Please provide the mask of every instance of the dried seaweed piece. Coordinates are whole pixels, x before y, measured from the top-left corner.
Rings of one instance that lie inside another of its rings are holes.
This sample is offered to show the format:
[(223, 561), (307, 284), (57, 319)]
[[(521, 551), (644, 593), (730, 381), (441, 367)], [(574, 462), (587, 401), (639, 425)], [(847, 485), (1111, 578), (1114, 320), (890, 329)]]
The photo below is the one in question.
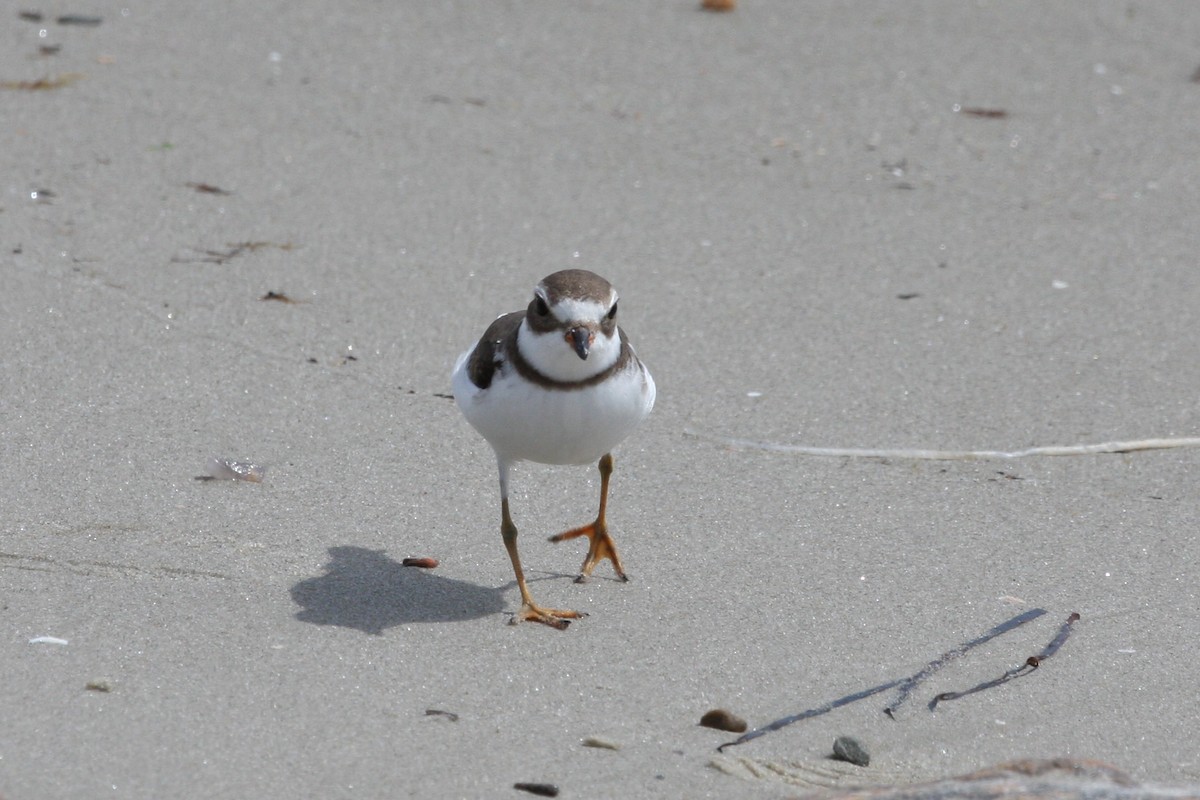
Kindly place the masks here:
[(894, 718), (894, 713), (907, 699), (913, 688), (931, 675), (970, 650), (1047, 613), (1044, 609), (1037, 608), (1025, 612), (993, 628), (981, 636), (944, 653), (916, 674), (905, 679), (901, 683), (899, 695), (895, 701), (883, 710), (888, 716)]
[(851, 694), (812, 709), (779, 719), (767, 725), (749, 732), (732, 741), (719, 745), (717, 749), (720, 753), (727, 747), (743, 744), (765, 734), (782, 728), (802, 720), (822, 715), (838, 708), (888, 690), (901, 684), (902, 679), (898, 679), (862, 691)]
[(296, 248), (296, 245), (290, 242), (285, 242), (281, 243), (269, 241), (245, 241), (236, 243), (228, 243), (228, 247), (241, 251), (254, 252), (261, 249), (272, 248), (288, 252)]
[(929, 711), (934, 711), (939, 703), (964, 697), (1008, 682), (1016, 678), (1030, 674), (1043, 662), (1057, 652), (1070, 635), (1073, 623), (1081, 618), (1077, 612), (1071, 614), (1050, 643), (1038, 654), (1027, 658), (1025, 662), (1007, 671), (997, 678), (979, 684), (963, 691), (941, 693), (932, 698), (928, 705)]
[(58, 89), (73, 84), (85, 76), (80, 73), (64, 73), (56, 76), (41, 78), (30, 81), (26, 80), (14, 81), (0, 81), (0, 89), (27, 91), (36, 91)]
[(992, 119), (1003, 119), (1008, 117), (1010, 113), (1006, 110), (997, 108), (969, 107), (963, 107), (958, 111), (965, 115), (981, 118)]
[(195, 258), (185, 258), (181, 256), (175, 256), (171, 257), (171, 263), (207, 263), (224, 264), (236, 257), (246, 253), (269, 247), (289, 252), (297, 246), (290, 242), (280, 243), (265, 241), (247, 241), (238, 243), (230, 243), (227, 250), (204, 250), (192, 248), (202, 255)]
[(198, 192), (202, 193), (226, 196), (234, 194), (232, 192), (221, 188), (214, 185), (203, 182), (187, 182), (185, 185), (189, 188), (191, 188)]
[(981, 636), (944, 653), (912, 676), (891, 681), (851, 694), (814, 708), (779, 719), (767, 725), (749, 732), (732, 741), (720, 745), (717, 749), (720, 753), (727, 747), (743, 744), (768, 733), (800, 721), (825, 714), (835, 709), (895, 688), (900, 687), (900, 696), (883, 711), (894, 718), (893, 713), (907, 698), (913, 688), (932, 674), (971, 649), (1047, 613), (1043, 608), (1028, 610), (993, 628)]
[(595, 736), (588, 736), (581, 740), (582, 746), (598, 749), (603, 749), (615, 751), (621, 750), (622, 746), (619, 742), (603, 737)]
[(513, 788), (527, 792), (535, 795), (547, 797), (557, 797), (559, 793), (558, 787), (552, 784), (544, 783), (517, 782), (513, 784)]
[(94, 27), (101, 25), (104, 18), (96, 16), (91, 16), (70, 14), (60, 16), (56, 18), (56, 23), (60, 25), (69, 26)]

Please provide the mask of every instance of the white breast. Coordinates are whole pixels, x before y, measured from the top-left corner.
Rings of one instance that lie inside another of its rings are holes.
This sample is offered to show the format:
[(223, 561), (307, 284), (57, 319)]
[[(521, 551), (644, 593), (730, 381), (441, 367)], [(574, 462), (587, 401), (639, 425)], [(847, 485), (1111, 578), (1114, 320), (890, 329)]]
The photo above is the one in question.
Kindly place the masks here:
[(453, 377), (453, 388), (457, 403), (468, 420), (489, 442), (501, 457), (551, 464), (582, 464), (594, 462), (617, 446), (648, 414), (653, 406), (656, 390), (652, 378), (635, 358), (626, 369), (611, 375), (601, 383), (580, 389), (547, 389), (526, 381), (510, 365), (496, 374), (488, 390), (480, 390), (468, 379), (465, 356), (460, 358)]

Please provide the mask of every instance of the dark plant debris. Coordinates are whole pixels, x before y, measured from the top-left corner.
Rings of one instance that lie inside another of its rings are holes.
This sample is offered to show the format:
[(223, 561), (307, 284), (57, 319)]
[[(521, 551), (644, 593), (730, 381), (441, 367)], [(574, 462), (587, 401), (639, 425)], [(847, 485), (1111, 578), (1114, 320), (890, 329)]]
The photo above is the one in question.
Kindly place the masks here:
[(1006, 109), (995, 108), (973, 107), (962, 107), (959, 113), (969, 116), (988, 119), (1003, 119), (1009, 117), (1009, 113)]
[(435, 569), (439, 564), (439, 560), (428, 557), (405, 557), (400, 564), (404, 567), (414, 567), (426, 569)]
[(517, 782), (513, 784), (513, 788), (539, 796), (550, 797), (557, 797), (559, 793), (558, 787), (552, 784), (544, 783)]
[(289, 296), (281, 292), (269, 291), (259, 298), (260, 301), (275, 301), (287, 304), (299, 304), (303, 301), (298, 301), (293, 299)]
[(193, 258), (177, 256), (172, 257), (171, 263), (205, 263), (224, 264), (237, 257), (247, 253), (251, 253), (264, 248), (274, 248), (285, 251), (291, 251), (297, 246), (289, 242), (283, 243), (278, 243), (266, 241), (248, 241), (237, 243), (230, 243), (227, 250), (217, 250), (192, 248), (201, 255)]
[(451, 722), (457, 722), (459, 719), (459, 715), (453, 712), (437, 709), (430, 708), (425, 710), (425, 716), (441, 717), (446, 719)]
[(186, 182), (186, 186), (200, 193), (211, 194), (215, 195), (228, 196), (233, 194), (233, 192), (223, 189), (214, 185), (202, 182)]
[(67, 26), (96, 27), (103, 23), (103, 17), (96, 16), (78, 15), (70, 14), (72, 15), (63, 15), (56, 18), (56, 23), (60, 25)]
[(847, 695), (820, 706), (779, 719), (767, 725), (749, 732), (732, 741), (719, 746), (717, 751), (722, 751), (727, 747), (743, 744), (771, 732), (803, 720), (823, 715), (833, 710), (892, 689), (899, 689), (897, 698), (883, 710), (893, 720), (895, 711), (903, 704), (916, 686), (952, 661), (962, 656), (972, 649), (1048, 613), (1044, 609), (1036, 608), (1024, 612), (994, 627), (979, 637), (956, 647), (939, 656), (913, 675), (897, 679)]
[(64, 73), (53, 77), (45, 77), (34, 80), (0, 81), (0, 89), (23, 91), (37, 91), (59, 89), (70, 85), (85, 77), (80, 73)]
[(964, 655), (970, 650), (1047, 613), (1044, 609), (1037, 608), (1027, 611), (993, 628), (981, 636), (943, 654), (928, 664), (921, 671), (901, 681), (900, 692), (896, 700), (884, 709), (885, 714), (894, 719), (895, 712), (907, 699), (911, 692), (917, 685), (952, 661)]
[(958, 699), (1008, 682), (1012, 680), (1029, 674), (1059, 650), (1071, 633), (1073, 623), (1081, 618), (1077, 612), (1071, 614), (1050, 643), (1039, 653), (1026, 659), (1023, 663), (1007, 671), (997, 678), (979, 684), (966, 690), (955, 692), (946, 692), (936, 695), (927, 706), (932, 712), (940, 702)]

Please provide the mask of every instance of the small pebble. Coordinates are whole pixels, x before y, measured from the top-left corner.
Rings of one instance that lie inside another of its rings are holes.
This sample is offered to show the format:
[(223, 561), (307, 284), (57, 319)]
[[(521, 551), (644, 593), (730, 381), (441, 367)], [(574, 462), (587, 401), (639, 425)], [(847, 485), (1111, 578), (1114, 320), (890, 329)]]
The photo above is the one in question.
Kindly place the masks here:
[(854, 737), (846, 736), (839, 736), (833, 744), (833, 752), (834, 758), (864, 767), (868, 766), (870, 762), (870, 754), (862, 743)]
[(88, 682), (85, 686), (86, 690), (107, 693), (112, 691), (112, 685), (109, 681), (102, 679), (96, 679)]
[(595, 748), (606, 749), (616, 751), (621, 749), (621, 744), (605, 738), (593, 736), (589, 736), (582, 740), (583, 746)]
[(739, 733), (745, 732), (748, 727), (746, 721), (724, 709), (712, 709), (702, 716), (699, 724), (702, 726), (724, 731)]
[(533, 783), (519, 782), (513, 784), (513, 788), (527, 792), (535, 795), (547, 797), (556, 797), (559, 793), (558, 787), (552, 784), (544, 783)]

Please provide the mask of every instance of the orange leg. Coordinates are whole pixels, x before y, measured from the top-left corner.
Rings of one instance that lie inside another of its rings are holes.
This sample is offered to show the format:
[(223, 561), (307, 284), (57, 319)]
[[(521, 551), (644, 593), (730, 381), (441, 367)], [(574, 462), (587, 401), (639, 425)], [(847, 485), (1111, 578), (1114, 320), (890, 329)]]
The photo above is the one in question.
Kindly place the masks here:
[(544, 608), (535, 604), (527, 587), (517, 549), (517, 530), (511, 519), (507, 497), (502, 499), (502, 534), (506, 548), (511, 559), (516, 579), (522, 598), (522, 607), (513, 617), (511, 623), (515, 624), (521, 621), (535, 621), (560, 630), (566, 629), (572, 619), (581, 618), (582, 614), (576, 611)]
[(628, 581), (614, 542), (608, 532), (605, 518), (609, 483), (614, 466), (612, 454), (606, 454), (600, 460), (598, 466), (601, 477), (601, 493), (598, 515), (595, 521), (550, 537), (549, 541), (556, 543), (586, 535), (590, 540), (590, 547), (575, 582), (583, 582), (589, 577), (597, 564), (605, 558), (611, 560), (618, 578), (623, 581)]

